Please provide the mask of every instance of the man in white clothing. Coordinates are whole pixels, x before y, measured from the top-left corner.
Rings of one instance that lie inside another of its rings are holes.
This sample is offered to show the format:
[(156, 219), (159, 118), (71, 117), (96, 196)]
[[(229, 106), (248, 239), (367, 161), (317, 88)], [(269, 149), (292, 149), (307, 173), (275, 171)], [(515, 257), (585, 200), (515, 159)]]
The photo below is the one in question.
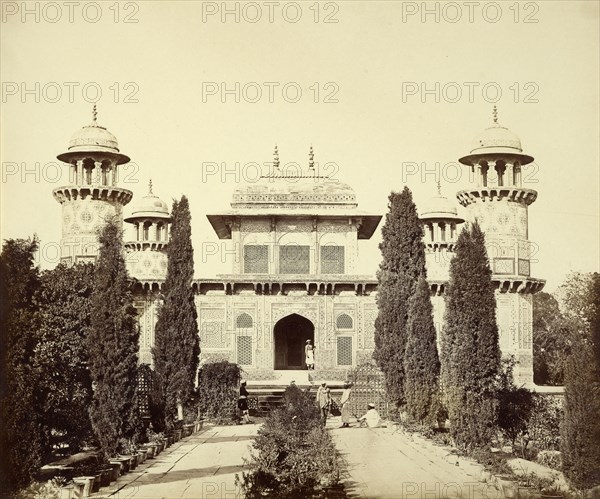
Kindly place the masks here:
[(369, 428), (376, 428), (381, 426), (382, 421), (380, 416), (373, 403), (368, 403), (368, 409), (365, 415), (358, 419), (363, 427), (365, 422)]

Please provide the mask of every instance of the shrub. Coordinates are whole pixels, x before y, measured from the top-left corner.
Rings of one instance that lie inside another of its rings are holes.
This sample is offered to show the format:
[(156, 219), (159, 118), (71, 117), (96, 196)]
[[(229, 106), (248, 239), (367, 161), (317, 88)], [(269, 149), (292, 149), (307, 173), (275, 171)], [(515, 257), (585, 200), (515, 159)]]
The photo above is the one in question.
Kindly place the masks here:
[(543, 465), (556, 470), (560, 470), (562, 465), (561, 459), (561, 455), (560, 451), (543, 450), (538, 453), (536, 460), (539, 464)]
[(533, 393), (533, 407), (527, 425), (527, 430), (531, 440), (531, 444), (540, 450), (559, 450), (560, 444), (560, 424), (563, 410), (558, 399), (551, 396)]
[(513, 371), (515, 363), (514, 357), (503, 360), (503, 370), (501, 374), (498, 392), (499, 405), (498, 416), (498, 425), (502, 431), (506, 438), (508, 438), (513, 446), (518, 436), (527, 432), (527, 423), (530, 417), (534, 405), (532, 392), (524, 387), (518, 388), (514, 385), (513, 378)]
[(242, 370), (238, 364), (228, 362), (228, 361), (217, 362), (204, 364), (200, 369), (198, 375), (198, 404), (199, 412), (203, 417), (216, 420), (217, 423), (226, 423), (236, 419), (236, 414), (237, 402), (239, 394), (238, 388), (240, 383)]
[(283, 407), (270, 413), (264, 424), (259, 431), (253, 447), (257, 452), (248, 463), (250, 471), (236, 478), (237, 485), (241, 486), (245, 496), (249, 498), (272, 497), (284, 498), (313, 497), (325, 497), (329, 488), (339, 486), (340, 467), (336, 450), (330, 435), (321, 424), (319, 412), (310, 394), (302, 392), (298, 387), (291, 386), (286, 389)]

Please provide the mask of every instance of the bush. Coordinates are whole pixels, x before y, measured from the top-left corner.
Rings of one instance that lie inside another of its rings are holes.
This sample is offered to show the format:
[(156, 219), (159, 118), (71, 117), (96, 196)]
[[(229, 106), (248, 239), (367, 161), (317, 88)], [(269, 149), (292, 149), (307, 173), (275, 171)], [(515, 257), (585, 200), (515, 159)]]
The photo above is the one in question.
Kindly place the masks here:
[(562, 466), (561, 455), (560, 451), (542, 450), (537, 454), (536, 462), (547, 467), (560, 471)]
[(533, 406), (527, 426), (528, 433), (530, 437), (530, 443), (541, 451), (546, 450), (559, 450), (560, 444), (560, 424), (563, 412), (560, 402), (557, 398), (551, 396), (533, 393)]
[(242, 370), (238, 364), (228, 362), (228, 361), (217, 362), (204, 364), (200, 369), (198, 375), (198, 405), (200, 414), (205, 418), (214, 419), (218, 424), (230, 422), (237, 419), (237, 402), (239, 394), (238, 388), (240, 383)]
[(534, 405), (532, 392), (524, 387), (518, 388), (514, 385), (513, 379), (513, 373), (515, 361), (513, 356), (503, 361), (503, 370), (500, 377), (500, 385), (498, 391), (499, 406), (498, 415), (498, 425), (506, 438), (510, 440), (513, 447), (517, 438), (527, 432), (527, 423), (530, 417)]
[(236, 484), (242, 487), (245, 498), (275, 497), (281, 498), (316, 497), (327, 497), (331, 488), (339, 487), (340, 468), (337, 453), (330, 435), (321, 424), (320, 415), (311, 395), (301, 391), (296, 385), (286, 388), (283, 407), (270, 413), (259, 433), (252, 447), (258, 452), (248, 463), (250, 471), (236, 478)]

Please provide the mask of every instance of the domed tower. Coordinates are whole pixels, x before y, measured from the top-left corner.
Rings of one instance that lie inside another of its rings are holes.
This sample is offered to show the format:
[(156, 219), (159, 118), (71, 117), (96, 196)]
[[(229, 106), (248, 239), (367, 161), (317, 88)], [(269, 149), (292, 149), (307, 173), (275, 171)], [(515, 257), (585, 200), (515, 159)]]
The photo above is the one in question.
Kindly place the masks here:
[(425, 203), (420, 213), (420, 218), (424, 227), (424, 240), (426, 255), (427, 278), (432, 292), (432, 302), (435, 326), (438, 333), (438, 342), (445, 311), (444, 291), (449, 280), (449, 270), (450, 262), (454, 255), (454, 246), (457, 240), (460, 225), (465, 221), (458, 216), (456, 206), (447, 198), (441, 194), (441, 187), (438, 181), (438, 194)]
[(70, 265), (84, 261), (95, 261), (99, 250), (98, 233), (107, 219), (115, 217), (122, 226), (123, 208), (132, 198), (132, 192), (118, 186), (119, 179), (118, 174), (119, 166), (129, 162), (130, 158), (119, 151), (117, 138), (105, 128), (97, 124), (96, 106), (94, 106), (92, 123), (75, 132), (71, 138), (67, 152), (56, 157), (69, 165), (69, 185), (54, 189), (53, 196), (62, 206), (61, 262)]
[(152, 193), (152, 181), (150, 181), (148, 194), (135, 204), (131, 215), (125, 218), (126, 222), (132, 224), (134, 237), (126, 241), (125, 246), (127, 250), (127, 267), (130, 276), (142, 281), (147, 280), (164, 280), (166, 276), (167, 266), (166, 248), (168, 243), (170, 217), (169, 210), (166, 203)]
[(522, 168), (533, 162), (533, 157), (523, 153), (521, 142), (518, 136), (498, 123), (497, 111), (494, 106), (493, 124), (475, 137), (470, 154), (459, 159), (461, 163), (470, 167), (474, 186), (457, 194), (458, 201), (467, 209), (469, 221), (478, 221), (486, 236), (486, 246), (496, 288), (497, 308), (497, 319), (500, 337), (500, 348), (504, 356), (514, 355), (518, 363), (515, 367), (515, 383), (533, 386), (532, 311), (532, 294), (542, 289), (546, 281), (531, 277), (532, 244), (528, 239), (528, 207), (536, 200), (537, 191), (523, 186)]

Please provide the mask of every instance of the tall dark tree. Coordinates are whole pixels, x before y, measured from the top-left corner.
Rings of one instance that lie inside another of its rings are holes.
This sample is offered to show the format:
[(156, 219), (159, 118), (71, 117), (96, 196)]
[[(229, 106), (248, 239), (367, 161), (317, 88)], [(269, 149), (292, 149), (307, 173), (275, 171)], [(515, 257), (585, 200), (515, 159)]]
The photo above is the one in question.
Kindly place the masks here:
[(183, 408), (193, 394), (200, 354), (197, 320), (197, 314), (192, 287), (194, 273), (193, 250), (191, 239), (191, 216), (187, 197), (183, 196), (180, 201), (173, 201), (171, 235), (167, 251), (168, 257), (167, 275), (164, 286), (164, 301), (159, 311), (155, 332), (155, 344), (153, 350), (154, 365), (163, 393), (165, 412), (165, 425), (169, 429), (178, 418), (182, 418)]
[(547, 385), (562, 386), (564, 382), (564, 373), (567, 354), (571, 350), (572, 336), (577, 327), (573, 320), (561, 313), (558, 302), (554, 296), (548, 293), (541, 292), (533, 295), (533, 358), (534, 382), (539, 385)]
[(91, 404), (92, 394), (91, 379), (88, 364), (87, 338), (90, 333), (92, 304), (92, 293), (94, 281), (94, 266), (90, 264), (79, 264), (69, 267), (62, 265), (42, 273), (40, 286), (35, 297), (39, 315), (39, 338), (33, 361), (35, 368), (43, 374), (38, 387), (40, 392), (41, 408), (44, 413), (44, 425), (48, 433), (59, 436), (52, 439), (51, 443), (67, 443), (71, 452), (76, 452), (84, 445), (89, 442), (92, 432), (88, 408)]
[(41, 462), (42, 436), (41, 416), (35, 390), (39, 378), (32, 366), (32, 360), (36, 344), (36, 316), (33, 296), (39, 284), (38, 268), (34, 266), (34, 254), (38, 246), (36, 237), (25, 240), (21, 239), (5, 241), (0, 258), (0, 411), (1, 418), (0, 429), (0, 496), (5, 497), (12, 497), (12, 492), (30, 481)]
[(419, 276), (425, 274), (425, 262), (423, 238), (423, 231), (410, 190), (406, 186), (401, 193), (392, 192), (389, 197), (388, 210), (382, 232), (383, 237), (380, 247), (382, 259), (378, 273), (378, 316), (375, 323), (375, 347), (374, 358), (384, 374), (388, 396), (399, 407), (405, 404), (404, 384), (405, 380), (404, 360), (407, 337), (408, 305), (415, 288)]
[(92, 299), (91, 332), (88, 336), (89, 364), (93, 387), (93, 398), (90, 413), (93, 429), (106, 456), (114, 455), (119, 449), (122, 439), (134, 439), (138, 430), (139, 418), (136, 399), (137, 383), (137, 371), (139, 331), (132, 299), (131, 289), (122, 252), (122, 232), (114, 219), (107, 221), (99, 237), (100, 251), (95, 270)]
[(484, 235), (478, 224), (474, 223), (462, 231), (457, 241), (455, 255), (450, 266), (450, 280), (446, 300), (445, 324), (442, 336), (441, 378), (451, 425), (452, 436), (458, 445), (470, 449), (488, 444), (495, 434), (498, 406), (496, 386), (500, 373), (500, 355), (498, 331), (496, 320), (496, 303), (489, 262), (486, 251)]
[(405, 356), (405, 391), (407, 411), (411, 417), (420, 422), (432, 423), (436, 421), (440, 409), (439, 386), (439, 379), (440, 365), (437, 347), (437, 335), (433, 320), (429, 286), (424, 275), (420, 275), (415, 292), (409, 301), (408, 324), (408, 337)]
[(561, 445), (563, 472), (572, 485), (580, 489), (589, 489), (600, 484), (600, 421), (598, 417), (600, 410), (600, 334), (598, 330), (600, 313), (600, 274), (575, 274), (570, 277), (560, 291), (564, 298), (563, 304), (567, 314), (579, 323), (573, 336), (573, 347), (566, 363), (565, 382), (564, 418), (561, 427)]

